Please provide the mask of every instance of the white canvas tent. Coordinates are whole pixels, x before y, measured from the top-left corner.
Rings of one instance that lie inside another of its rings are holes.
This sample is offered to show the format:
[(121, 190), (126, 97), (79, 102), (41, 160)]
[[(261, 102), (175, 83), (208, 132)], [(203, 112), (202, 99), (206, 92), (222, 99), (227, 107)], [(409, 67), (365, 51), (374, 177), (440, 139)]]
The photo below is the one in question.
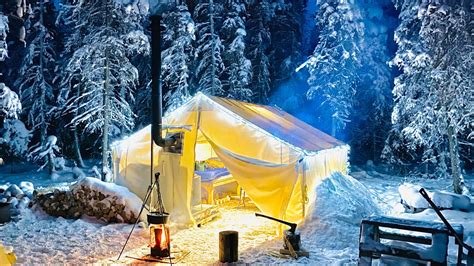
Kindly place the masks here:
[[(170, 213), (172, 222), (189, 225), (195, 224), (191, 211), (192, 190), (202, 188), (193, 186), (193, 180), (196, 160), (204, 160), (210, 157), (218, 157), (233, 177), (262, 212), (268, 215), (299, 223), (304, 216), (308, 202), (316, 200), (315, 187), (321, 180), (336, 171), (347, 173), (349, 146), (308, 125), (278, 108), (253, 104), (216, 97), (209, 97), (199, 93), (195, 97), (165, 117), (163, 122), (166, 132), (184, 131), (184, 138), (182, 154), (165, 153), (160, 147), (154, 147), (156, 166), (153, 168), (161, 173), (160, 184), (165, 207)], [(114, 176), (116, 183), (127, 187), (143, 199), (150, 182), (150, 127), (148, 126), (125, 139), (114, 144), (113, 149)]]

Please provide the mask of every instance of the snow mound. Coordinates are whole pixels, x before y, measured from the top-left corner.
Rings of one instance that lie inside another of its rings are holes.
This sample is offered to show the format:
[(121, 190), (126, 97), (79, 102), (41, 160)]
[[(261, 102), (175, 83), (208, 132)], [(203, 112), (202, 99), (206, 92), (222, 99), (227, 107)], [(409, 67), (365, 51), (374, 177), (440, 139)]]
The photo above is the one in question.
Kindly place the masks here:
[[(465, 195), (460, 195), (448, 192), (442, 191), (435, 191), (433, 192), (427, 191), (428, 195), (437, 206), (443, 209), (449, 209), (468, 210), (470, 207), (470, 198)], [(430, 208), (429, 204), (426, 199), (422, 197), (419, 191), (422, 187), (421, 186), (408, 183), (405, 183), (399, 186), (398, 191), (402, 200), (402, 203), (413, 209), (425, 209)]]
[(314, 203), (310, 205), (309, 211), (311, 219), (317, 219), (323, 222), (331, 223), (334, 221), (340, 221), (359, 226), (362, 219), (375, 214), (380, 214), (381, 212), (377, 204), (372, 197), (370, 191), (362, 184), (351, 176), (337, 172), (322, 181), (322, 182), (316, 189), (316, 193), (317, 197)]
[(126, 208), (126, 212), (132, 212), (136, 218), (137, 217), (141, 208), (142, 204), (142, 200), (138, 196), (131, 192), (125, 187), (117, 185), (113, 183), (108, 183), (92, 177), (86, 177), (81, 179), (75, 184), (70, 187), (73, 193), (84, 188), (87, 188), (91, 191), (101, 192), (103, 194), (114, 199), (117, 204), (123, 204)]
[(27, 181), (24, 181), (20, 182), (20, 187), (23, 192), (30, 197), (32, 196), (34, 191), (34, 187), (33, 183)]
[[(353, 263), (357, 261), (357, 252), (353, 252), (358, 248), (359, 229), (361, 220), (372, 215), (382, 214), (370, 191), (358, 181), (352, 177), (341, 173), (335, 173), (323, 180), (316, 188), (316, 198), (314, 202), (310, 204), (307, 217), (301, 226), (302, 245), (306, 250), (319, 251), (324, 254), (334, 254), (334, 258), (341, 262), (340, 264), (349, 263)], [(303, 260), (298, 263), (307, 263)]]

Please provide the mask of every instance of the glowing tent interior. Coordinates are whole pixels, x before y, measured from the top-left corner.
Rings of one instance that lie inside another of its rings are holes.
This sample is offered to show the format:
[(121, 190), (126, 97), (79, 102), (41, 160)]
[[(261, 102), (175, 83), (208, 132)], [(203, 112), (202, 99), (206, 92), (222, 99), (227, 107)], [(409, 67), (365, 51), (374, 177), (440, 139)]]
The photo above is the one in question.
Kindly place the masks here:
[[(168, 152), (157, 146), (154, 149), (155, 163), (154, 170), (161, 173), (160, 182), (161, 192), (166, 210), (170, 213), (171, 222), (190, 226), (196, 223), (191, 210), (201, 199), (195, 200), (195, 195), (201, 191), (201, 184), (195, 181), (197, 163), (211, 158), (216, 158), (260, 210), (267, 215), (298, 223), (305, 215), (305, 209), (310, 201), (315, 199), (314, 188), (321, 180), (336, 171), (347, 173), (349, 146), (308, 125), (278, 108), (248, 103), (216, 97), (210, 97), (199, 93), (179, 108), (164, 117), (164, 127), (163, 134), (182, 132), (183, 140), (179, 153)], [(150, 182), (150, 127), (148, 126), (125, 139), (114, 143), (112, 150), (115, 182), (128, 188), (143, 199)]]

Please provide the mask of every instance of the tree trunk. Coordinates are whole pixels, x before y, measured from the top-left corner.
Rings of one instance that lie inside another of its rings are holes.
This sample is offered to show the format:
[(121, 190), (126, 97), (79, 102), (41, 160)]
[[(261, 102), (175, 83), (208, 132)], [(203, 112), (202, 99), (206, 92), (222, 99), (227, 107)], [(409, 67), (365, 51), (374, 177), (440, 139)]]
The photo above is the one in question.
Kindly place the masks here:
[(74, 143), (74, 147), (76, 158), (76, 162), (79, 167), (85, 167), (82, 157), (80, 149), (80, 145), (79, 138), (77, 131), (77, 127), (75, 126), (74, 125), (73, 131)]
[[(40, 38), (40, 69), (41, 73), (40, 80), (41, 87), (40, 100), (40, 114), (41, 118), (40, 123), (40, 145), (46, 145), (47, 129), (46, 112), (45, 108), (46, 102), (45, 90), (44, 65), (44, 39), (46, 35), (45, 33), (44, 20), (44, 0), (40, 0), (40, 23), (41, 27)], [(55, 169), (54, 164), (54, 158), (50, 153), (47, 158), (48, 162), (48, 171), (51, 176)]]
[(54, 163), (54, 157), (52, 153), (54, 153), (54, 151), (50, 151), (52, 152), (48, 153), (48, 171), (49, 175), (52, 175), (53, 174), (55, 170)]
[(208, 9), (209, 15), (210, 23), (211, 45), (211, 95), (216, 95), (216, 86), (215, 82), (216, 74), (216, 60), (214, 52), (216, 49), (215, 33), (214, 29), (213, 6), (213, 0), (209, 0), (209, 11)]
[(459, 153), (458, 148), (457, 137), (454, 131), (453, 126), (449, 125), (448, 129), (449, 151), (451, 163), (451, 168), (453, 180), (453, 186), (454, 192), (458, 194), (462, 194), (467, 191), (467, 188), (465, 187), (463, 178), (461, 174), (459, 163)]
[(374, 128), (373, 127), (372, 138), (372, 147), (373, 157), (372, 159), (375, 164), (376, 160), (376, 157), (378, 160), (377, 154), (376, 143), (377, 145), (376, 136), (377, 138), (375, 131), (376, 133), (376, 129)]
[(332, 119), (331, 130), (331, 136), (335, 137), (336, 135), (336, 121), (333, 115)]
[(109, 100), (110, 94), (109, 89), (110, 91), (109, 84), (109, 72), (108, 51), (106, 48), (105, 53), (105, 66), (104, 70), (105, 74), (104, 89), (103, 101), (104, 115), (104, 119), (102, 141), (102, 181), (105, 181), (109, 166), (108, 163), (108, 141), (109, 127), (110, 119)]
[[(80, 146), (79, 136), (77, 130), (77, 126), (75, 123), (73, 129), (74, 147), (76, 158), (76, 162), (77, 166), (82, 167), (82, 168), (86, 166), (85, 165), (83, 161), (81, 153)], [(79, 85), (76, 91), (76, 97), (79, 98), (81, 94), (82, 90), (82, 86)], [(78, 113), (79, 105), (80, 104), (76, 103), (75, 111), (74, 113), (74, 117), (77, 117)]]

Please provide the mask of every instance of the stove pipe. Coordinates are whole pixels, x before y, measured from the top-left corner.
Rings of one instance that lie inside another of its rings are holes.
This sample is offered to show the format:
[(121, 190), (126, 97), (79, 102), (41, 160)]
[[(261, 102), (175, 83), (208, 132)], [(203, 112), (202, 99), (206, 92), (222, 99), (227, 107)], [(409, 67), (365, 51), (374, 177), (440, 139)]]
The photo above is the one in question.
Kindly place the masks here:
[(160, 147), (164, 147), (165, 142), (162, 136), (162, 100), (161, 75), (161, 66), (162, 62), (161, 57), (161, 21), (162, 17), (159, 15), (153, 15), (150, 17), (151, 23), (151, 66), (152, 84), (151, 82), (152, 90), (152, 98), (151, 109), (152, 113), (151, 134), (153, 142)]

